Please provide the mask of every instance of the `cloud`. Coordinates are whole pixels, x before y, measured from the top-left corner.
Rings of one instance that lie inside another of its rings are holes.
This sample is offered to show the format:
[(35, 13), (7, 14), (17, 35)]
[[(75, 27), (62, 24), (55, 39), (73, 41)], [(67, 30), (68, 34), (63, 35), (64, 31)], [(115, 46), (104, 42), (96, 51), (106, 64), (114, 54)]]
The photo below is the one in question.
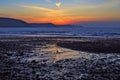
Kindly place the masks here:
[[(55, 5), (56, 7), (60, 8), (62, 4), (61, 2), (56, 2)], [(46, 0), (47, 2), (52, 3), (54, 2), (51, 0)]]
[(21, 7), (23, 7), (33, 9), (45, 11), (46, 11), (50, 12), (55, 10), (52, 9), (39, 6), (35, 6), (27, 5), (21, 5)]
[(44, 16), (49, 17), (51, 16), (51, 18), (54, 17), (59, 17), (63, 15), (65, 14), (63, 14), (64, 10), (56, 9), (52, 9), (44, 7), (39, 6), (27, 5), (20, 5), (21, 7), (28, 8), (32, 10), (35, 10), (39, 12), (40, 13), (44, 12), (43, 13), (42, 15), (46, 15)]
[(55, 3), (56, 7), (60, 8), (62, 4), (61, 2), (57, 2)]

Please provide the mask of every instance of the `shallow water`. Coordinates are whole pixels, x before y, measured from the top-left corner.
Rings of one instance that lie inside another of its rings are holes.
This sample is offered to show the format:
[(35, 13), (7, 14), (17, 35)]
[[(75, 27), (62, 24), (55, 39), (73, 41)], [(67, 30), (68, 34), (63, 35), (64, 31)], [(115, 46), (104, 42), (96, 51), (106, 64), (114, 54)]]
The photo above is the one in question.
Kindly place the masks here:
[[(34, 49), (36, 50), (34, 52), (40, 55), (38, 56), (29, 58), (30, 61), (34, 60), (38, 61), (42, 59), (45, 60), (49, 60), (49, 62), (54, 62), (54, 63), (60, 60), (69, 59), (83, 58), (86, 59), (92, 59), (92, 56), (94, 55), (91, 55), (92, 53), (91, 54), (87, 52), (80, 51), (74, 50), (69, 49), (60, 47), (55, 45), (48, 45), (45, 47), (44, 45), (44, 48), (39, 47), (41, 48), (38, 47)], [(95, 55), (96, 59), (98, 56), (96, 53)]]

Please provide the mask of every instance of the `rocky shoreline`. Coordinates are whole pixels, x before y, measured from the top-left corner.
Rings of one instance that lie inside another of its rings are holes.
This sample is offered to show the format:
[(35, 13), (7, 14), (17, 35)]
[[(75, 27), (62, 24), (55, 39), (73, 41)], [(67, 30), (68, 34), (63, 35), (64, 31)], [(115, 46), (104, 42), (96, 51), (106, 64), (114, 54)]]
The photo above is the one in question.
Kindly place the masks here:
[[(114, 41), (111, 41), (111, 39), (106, 39), (77, 38), (64, 38), (56, 37), (58, 38), (52, 37), (53, 38), (47, 37), (48, 38), (38, 37), (13, 37), (11, 38), (1, 38), (0, 41), (0, 80), (119, 80), (120, 74), (120, 56), (119, 51), (109, 53), (110, 51), (106, 53), (107, 52), (102, 52), (92, 53), (95, 51), (87, 51), (87, 52), (83, 50), (83, 51), (72, 50), (66, 49), (67, 48), (73, 49), (75, 44), (76, 45), (79, 41), (79, 44), (83, 45), (82, 42), (87, 43), (87, 41), (92, 42), (96, 41), (94, 40), (105, 42), (106, 44), (106, 41), (112, 44), (113, 43), (118, 44), (116, 45), (118, 46), (113, 48), (118, 49), (119, 47), (119, 39), (112, 39)], [(65, 46), (69, 44), (70, 48)], [(74, 44), (73, 44), (76, 40), (78, 42)], [(73, 48), (71, 48), (71, 47), (70, 45), (73, 45)], [(95, 45), (91, 46), (95, 48)], [(65, 45), (63, 46), (63, 42)], [(79, 47), (77, 46), (76, 46), (74, 47)], [(88, 48), (90, 47), (88, 46), (87, 46)], [(63, 48), (64, 47), (66, 47), (66, 48)]]

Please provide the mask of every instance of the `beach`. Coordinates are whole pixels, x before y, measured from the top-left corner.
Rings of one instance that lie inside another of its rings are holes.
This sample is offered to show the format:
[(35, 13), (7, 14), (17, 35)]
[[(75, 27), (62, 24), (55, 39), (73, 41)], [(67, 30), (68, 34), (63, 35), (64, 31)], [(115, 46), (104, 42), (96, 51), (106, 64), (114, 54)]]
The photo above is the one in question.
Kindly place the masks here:
[(119, 80), (120, 72), (120, 38), (105, 38), (97, 37), (99, 38), (91, 37), (67, 37), (37, 36), (0, 36), (0, 79), (3, 80)]

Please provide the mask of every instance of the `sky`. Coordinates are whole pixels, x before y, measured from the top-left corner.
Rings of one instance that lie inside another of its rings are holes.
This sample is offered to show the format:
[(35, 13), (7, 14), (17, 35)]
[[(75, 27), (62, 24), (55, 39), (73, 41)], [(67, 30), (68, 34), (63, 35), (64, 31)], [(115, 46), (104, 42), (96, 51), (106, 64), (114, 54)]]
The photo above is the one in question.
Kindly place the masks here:
[(46, 23), (63, 24), (72, 24), (84, 22), (99, 21), (120, 21), (120, 0), (1, 0), (0, 3), (0, 17), (7, 17), (21, 19), (28, 22), (33, 23)]

